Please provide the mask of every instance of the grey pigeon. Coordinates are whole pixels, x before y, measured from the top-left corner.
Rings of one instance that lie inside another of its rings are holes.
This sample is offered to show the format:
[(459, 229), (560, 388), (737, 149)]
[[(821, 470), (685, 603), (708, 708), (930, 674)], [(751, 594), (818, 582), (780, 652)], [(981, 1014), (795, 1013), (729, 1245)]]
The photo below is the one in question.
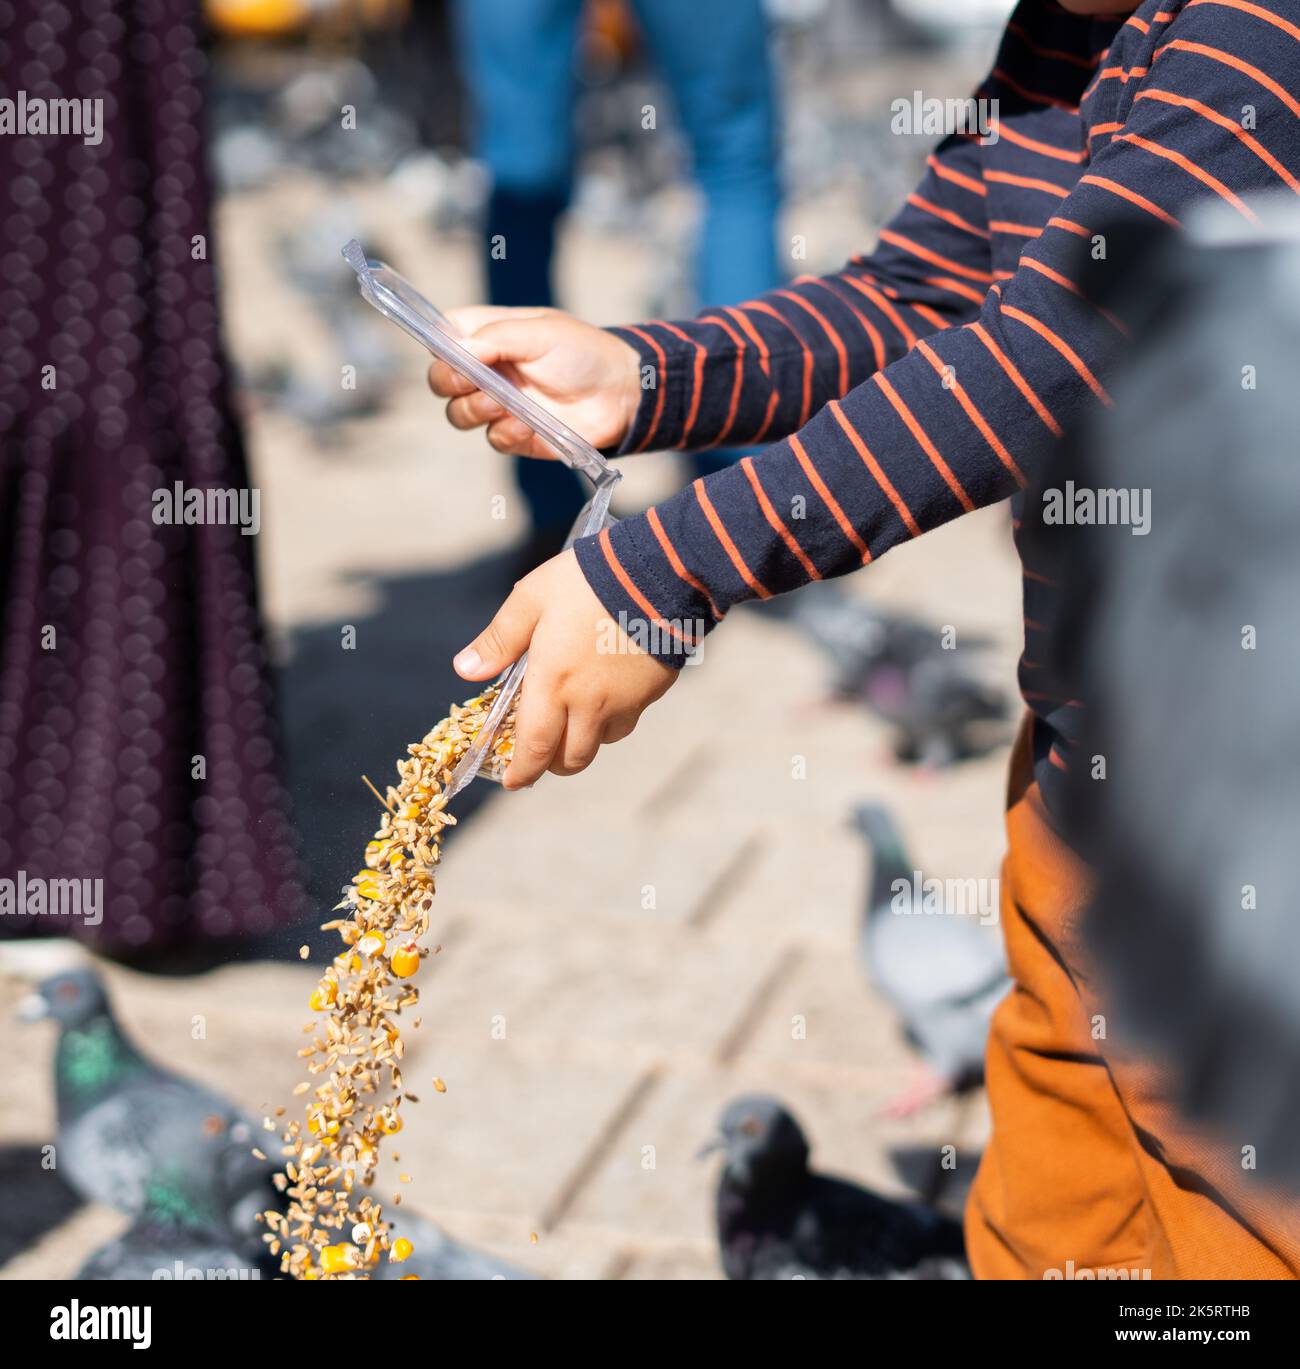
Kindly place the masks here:
[(189, 1118), (179, 1111), (160, 1119), (160, 1130), (151, 1138), (157, 1159), (144, 1181), (143, 1203), (127, 1233), (93, 1253), (76, 1276), (83, 1280), (224, 1279), (272, 1278), (278, 1274), (278, 1262), (262, 1245), (231, 1229), (226, 1176), (228, 1161), (226, 1137), (215, 1131), (201, 1130), (196, 1140)]
[(968, 1279), (961, 1228), (954, 1220), (920, 1205), (887, 1199), (843, 1179), (817, 1174), (809, 1169), (810, 1146), (798, 1123), (778, 1100), (763, 1096), (748, 1096), (731, 1101), (722, 1115), (718, 1138), (706, 1150), (722, 1150), (725, 1156), (717, 1190), (716, 1215), (720, 1254), (725, 1273), (732, 1280), (814, 1279), (819, 1280)]
[[(23, 1008), (25, 1018), (52, 1017), (62, 1026), (55, 1061), (59, 1125), (57, 1160), (59, 1173), (83, 1196), (130, 1213), (137, 1221), (126, 1235), (94, 1256), (81, 1277), (95, 1278), (151, 1276), (107, 1271), (162, 1267), (179, 1259), (196, 1269), (275, 1271), (267, 1262), (258, 1212), (284, 1209), (286, 1200), (270, 1182), (276, 1166), (251, 1154), (257, 1136), (252, 1120), (215, 1092), (159, 1067), (142, 1055), (121, 1031), (95, 970), (80, 968), (45, 978)], [(411, 1240), (416, 1252), (404, 1263), (382, 1263), (373, 1276), (388, 1281), (412, 1272), (427, 1280), (520, 1279), (531, 1276), (456, 1243), (410, 1209), (393, 1212), (394, 1232)]]
[[(906, 854), (899, 831), (888, 811), (880, 804), (864, 803), (855, 810), (854, 824), (871, 845), (871, 873), (860, 929), (860, 947), (870, 982), (884, 994), (898, 1013), (907, 1039), (921, 1052), (932, 1074), (932, 1088), (919, 1090), (912, 1101), (918, 1105), (945, 1091), (963, 1091), (982, 1082), (985, 1045), (992, 1011), (1010, 987), (1001, 937), (994, 928), (981, 926), (970, 881), (959, 882), (966, 911), (955, 910), (946, 898), (928, 901), (924, 878)], [(901, 1113), (916, 1109), (903, 1103), (892, 1110)]]
[(1260, 1176), (1300, 1186), (1300, 1009), (1296, 839), (1300, 824), (1300, 471), (1296, 460), (1300, 415), (1300, 215), (1289, 192), (1282, 201), (1254, 203), (1259, 225), (1206, 209), (1182, 234), (1136, 221), (1106, 225), (1106, 261), (1085, 260), (1087, 292), (1130, 326), (1133, 351), (1109, 386), (1114, 402), (1074, 432), (1043, 486), (1145, 490), (1150, 523), (1144, 536), (1123, 524), (1056, 526), (1025, 516), (1036, 566), (1062, 584), (1062, 615), (1046, 659), (1076, 687), (1085, 707), (1078, 756), (1107, 758), (1104, 783), (1086, 762), (1072, 766), (1065, 791), (1067, 835), (1097, 869), (1098, 892), (1084, 925), (1098, 959), (1111, 1039), (1138, 1043), (1162, 1064), (1176, 1099), (1188, 1117), (1213, 1122), (1232, 1146), (1250, 1145)]
[(826, 583), (811, 586), (793, 599), (789, 611), (791, 621), (825, 652), (833, 664), (833, 694), (840, 699), (860, 701), (894, 727), (897, 758), (937, 766), (948, 765), (984, 750), (996, 734), (993, 727), (1007, 717), (1006, 696), (971, 673), (967, 663), (971, 654), (988, 646), (987, 638), (961, 637), (961, 650), (945, 648), (939, 628), (900, 615), (884, 613)]
[(99, 977), (92, 968), (79, 968), (44, 979), (20, 1010), (25, 1018), (51, 1017), (61, 1026), (55, 1059), (55, 1085), (58, 1117), (57, 1166), (64, 1179), (86, 1199), (107, 1204), (136, 1216), (145, 1212), (160, 1173), (178, 1194), (191, 1196), (205, 1211), (213, 1208), (252, 1251), (261, 1245), (255, 1214), (276, 1201), (270, 1178), (275, 1166), (254, 1157), (255, 1123), (221, 1095), (156, 1065), (136, 1049), (117, 1023)]

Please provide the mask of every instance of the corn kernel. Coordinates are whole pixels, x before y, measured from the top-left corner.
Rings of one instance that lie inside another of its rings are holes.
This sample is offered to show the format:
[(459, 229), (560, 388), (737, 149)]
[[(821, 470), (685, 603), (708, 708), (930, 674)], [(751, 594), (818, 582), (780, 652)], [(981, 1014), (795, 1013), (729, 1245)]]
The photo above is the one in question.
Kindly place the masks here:
[(413, 1253), (414, 1249), (412, 1242), (404, 1237), (399, 1237), (394, 1241), (390, 1253), (390, 1261), (397, 1262), (403, 1262)]
[(407, 943), (391, 954), (389, 965), (393, 974), (399, 978), (407, 978), (414, 974), (419, 967), (420, 958), (417, 946), (413, 943)]

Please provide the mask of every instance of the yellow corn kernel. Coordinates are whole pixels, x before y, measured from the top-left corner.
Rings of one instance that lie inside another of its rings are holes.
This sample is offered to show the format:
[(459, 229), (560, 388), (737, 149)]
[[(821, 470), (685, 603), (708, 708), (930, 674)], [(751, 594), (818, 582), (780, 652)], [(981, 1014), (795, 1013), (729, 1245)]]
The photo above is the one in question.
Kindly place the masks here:
[(360, 1252), (348, 1242), (325, 1246), (320, 1253), (320, 1266), (323, 1273), (330, 1274), (341, 1273), (356, 1268), (360, 1262), (359, 1258)]
[(400, 978), (407, 978), (414, 974), (419, 967), (420, 959), (418, 948), (415, 943), (407, 943), (393, 952), (389, 960), (390, 969), (394, 975)]
[(403, 1262), (413, 1253), (414, 1249), (412, 1242), (404, 1237), (399, 1237), (394, 1241), (390, 1253), (390, 1261), (397, 1262)]
[(373, 957), (382, 953), (386, 944), (384, 936), (376, 930), (371, 930), (364, 934), (357, 944), (356, 950), (367, 957)]

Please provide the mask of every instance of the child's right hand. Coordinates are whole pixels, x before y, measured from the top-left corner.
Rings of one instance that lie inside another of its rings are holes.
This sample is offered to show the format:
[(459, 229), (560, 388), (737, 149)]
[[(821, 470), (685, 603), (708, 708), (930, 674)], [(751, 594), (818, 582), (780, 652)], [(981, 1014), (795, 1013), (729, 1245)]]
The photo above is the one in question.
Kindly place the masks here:
[[(630, 430), (640, 399), (639, 356), (631, 346), (604, 330), (556, 309), (470, 307), (448, 312), (448, 316), (464, 335), (462, 342), (484, 363), (492, 366), (599, 449), (617, 446)], [(448, 398), (447, 415), (454, 427), (467, 430), (487, 424), (487, 440), (503, 453), (553, 459), (556, 453), (524, 424), (506, 413), (498, 403), (440, 360), (430, 367), (429, 384), (435, 394)]]

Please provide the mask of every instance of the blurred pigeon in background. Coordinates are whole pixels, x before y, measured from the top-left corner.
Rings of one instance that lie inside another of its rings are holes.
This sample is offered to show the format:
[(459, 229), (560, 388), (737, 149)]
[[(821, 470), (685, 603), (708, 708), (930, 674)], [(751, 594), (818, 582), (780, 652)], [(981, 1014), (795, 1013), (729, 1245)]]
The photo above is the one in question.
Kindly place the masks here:
[(455, 1242), (432, 1223), (404, 1207), (385, 1210), (394, 1235), (411, 1241), (415, 1251), (403, 1262), (381, 1260), (372, 1273), (372, 1279), (391, 1282), (415, 1273), (424, 1281), (529, 1280), (535, 1276), (496, 1258)]
[[(1007, 716), (1006, 695), (971, 674), (960, 651), (944, 647), (940, 629), (899, 615), (885, 614), (829, 584), (818, 584), (791, 598), (790, 620), (826, 653), (833, 665), (833, 694), (839, 699), (861, 701), (894, 727), (897, 758), (942, 767), (986, 750), (995, 735), (988, 725), (1001, 723)], [(968, 637), (962, 639), (962, 651), (969, 653), (988, 646), (987, 639)]]
[(906, 854), (895, 822), (882, 804), (864, 803), (854, 812), (854, 826), (866, 837), (872, 852), (871, 873), (861, 922), (860, 948), (869, 981), (885, 995), (900, 1016), (905, 1035), (925, 1058), (927, 1074), (886, 1109), (891, 1116), (907, 1116), (948, 1092), (962, 1092), (982, 1083), (986, 1042), (992, 1012), (1010, 986), (1001, 937), (994, 928), (981, 925), (971, 888), (977, 881), (960, 881), (962, 900), (970, 905), (962, 913), (947, 906), (946, 894), (935, 911), (925, 911), (926, 881)]
[(1038, 565), (1059, 571), (1065, 599), (1050, 654), (1086, 703), (1079, 754), (1107, 758), (1104, 782), (1086, 764), (1073, 767), (1067, 798), (1067, 833), (1098, 871), (1098, 890), (1088, 922), (1116, 1033), (1134, 1035), (1167, 1066), (1185, 1114), (1219, 1123), (1233, 1142), (1253, 1146), (1260, 1175), (1300, 1185), (1300, 986), (1300, 929), (1295, 852), (1300, 806), (1300, 472), (1295, 455), (1300, 412), (1300, 216), (1290, 195), (1284, 201), (1255, 203), (1258, 226), (1231, 210), (1202, 213), (1181, 235), (1141, 221), (1108, 226), (1106, 260), (1085, 262), (1084, 286), (1093, 299), (1119, 313), (1133, 335), (1133, 355), (1110, 384), (1114, 408), (1098, 409), (1063, 451), (1037, 495), (1071, 478), (1080, 488), (1146, 491), (1150, 529), (1137, 537), (1129, 525), (1052, 525), (1027, 517)]
[(52, 1018), (61, 1028), (55, 1056), (55, 1089), (58, 1114), (57, 1165), (62, 1177), (86, 1199), (110, 1205), (135, 1216), (143, 1215), (161, 1174), (177, 1203), (191, 1202), (205, 1213), (216, 1212), (243, 1245), (256, 1254), (262, 1243), (254, 1215), (278, 1201), (270, 1179), (274, 1166), (253, 1156), (255, 1123), (219, 1094), (158, 1066), (142, 1055), (120, 1030), (97, 972), (87, 965), (45, 977), (19, 1010), (26, 1020)]
[(815, 1279), (819, 1280), (968, 1279), (961, 1228), (956, 1222), (925, 1207), (887, 1199), (844, 1180), (809, 1171), (810, 1146), (800, 1126), (778, 1100), (762, 1096), (748, 1096), (731, 1101), (722, 1115), (718, 1138), (705, 1149), (725, 1152), (717, 1194), (716, 1213), (721, 1260), (728, 1278), (735, 1280)]

